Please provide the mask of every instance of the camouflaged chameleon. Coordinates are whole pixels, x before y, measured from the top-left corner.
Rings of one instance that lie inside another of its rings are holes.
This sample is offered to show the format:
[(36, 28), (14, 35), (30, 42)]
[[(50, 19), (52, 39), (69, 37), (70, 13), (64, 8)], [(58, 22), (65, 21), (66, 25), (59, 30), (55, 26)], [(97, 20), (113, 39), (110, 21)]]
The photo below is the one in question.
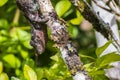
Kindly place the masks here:
[(17, 5), (19, 9), (23, 12), (24, 16), (28, 19), (31, 25), (31, 39), (30, 44), (35, 48), (37, 53), (40, 54), (44, 52), (46, 43), (46, 39), (47, 38), (46, 35), (47, 37), (46, 33), (47, 35), (46, 31), (47, 33), (46, 26), (46, 25), (42, 23), (45, 23), (47, 21), (44, 17), (40, 15), (39, 9), (39, 5), (38, 5), (36, 0), (16, 0)]

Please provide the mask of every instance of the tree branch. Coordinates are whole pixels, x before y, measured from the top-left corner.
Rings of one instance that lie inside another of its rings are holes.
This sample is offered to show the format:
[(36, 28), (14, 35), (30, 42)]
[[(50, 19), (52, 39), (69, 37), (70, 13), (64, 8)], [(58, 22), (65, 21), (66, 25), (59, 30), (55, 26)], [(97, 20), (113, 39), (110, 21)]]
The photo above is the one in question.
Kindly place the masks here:
[(112, 25), (105, 22), (100, 18), (99, 13), (100, 12), (96, 13), (93, 9), (88, 3), (86, 0), (81, 1), (77, 0), (70, 0), (74, 5), (75, 6), (76, 6), (86, 20), (87, 20), (93, 24), (95, 30), (99, 32), (106, 38), (109, 40), (113, 40), (115, 42), (111, 43), (115, 46), (119, 53), (120, 53), (120, 43), (119, 45), (118, 40), (111, 29), (110, 25)]
[(91, 80), (88, 76), (87, 72), (86, 72), (82, 66), (82, 62), (81, 62), (76, 49), (72, 44), (72, 42), (68, 40), (69, 38), (68, 32), (67, 31), (66, 26), (63, 21), (62, 22), (59, 18), (58, 20), (58, 17), (50, 1), (51, 0), (38, 0), (38, 2), (40, 6), (40, 10), (42, 14), (45, 18), (49, 19), (47, 23), (47, 24), (49, 27), (51, 31), (51, 38), (55, 43), (56, 41), (57, 46), (60, 50), (62, 55), (62, 57), (64, 60), (70, 72), (73, 77), (74, 80)]
[[(31, 34), (32, 36), (31, 41), (31, 45), (36, 49), (37, 53), (42, 53), (44, 51), (46, 42), (46, 24), (48, 25), (51, 31), (51, 39), (55, 42), (57, 46), (60, 50), (63, 58), (70, 71), (71, 75), (72, 75), (74, 80), (91, 80), (88, 76), (87, 72), (86, 72), (82, 66), (82, 62), (80, 60), (79, 56), (78, 56), (76, 48), (72, 45), (71, 41), (67, 40), (69, 39), (69, 36), (65, 25), (63, 21), (59, 20), (57, 15), (53, 8), (51, 3), (50, 0), (34, 0), (36, 1), (30, 0), (16, 0), (17, 4), (19, 8), (23, 13), (27, 20), (29, 20), (30, 24), (32, 25), (31, 28)], [(39, 8), (40, 5), (40, 10)], [(41, 16), (42, 15), (44, 16)]]

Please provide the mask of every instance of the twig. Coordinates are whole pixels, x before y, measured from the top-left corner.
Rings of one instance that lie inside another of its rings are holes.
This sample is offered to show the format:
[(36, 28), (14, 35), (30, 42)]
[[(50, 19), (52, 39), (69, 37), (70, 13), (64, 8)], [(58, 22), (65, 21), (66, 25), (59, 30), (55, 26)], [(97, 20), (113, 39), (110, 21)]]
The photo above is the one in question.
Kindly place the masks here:
[[(119, 22), (120, 22), (120, 3), (117, 2), (118, 0), (113, 0), (111, 1), (109, 0), (109, 1), (100, 0), (107, 5), (106, 6), (104, 6), (98, 3), (98, 1), (94, 0), (93, 1), (98, 6), (103, 9), (111, 13), (115, 14), (116, 20)], [(106, 7), (106, 6), (108, 6)]]
[[(108, 6), (111, 10), (111, 12), (115, 14), (116, 18), (116, 20), (120, 22), (120, 0), (111, 0), (105, 1), (107, 0), (100, 0), (107, 5), (107, 8)], [(104, 8), (106, 7), (100, 7), (102, 6), (98, 5), (99, 7)], [(98, 2), (95, 0), (94, 0), (94, 1)]]
[[(99, 13), (96, 13), (93, 9), (88, 3), (86, 0), (83, 0), (83, 2), (81, 2), (78, 0), (70, 0), (74, 5), (75, 6), (77, 7), (85, 19), (92, 23), (94, 27), (95, 30), (99, 32), (106, 38), (109, 40), (113, 40), (115, 42), (111, 43), (115, 46), (119, 53), (120, 53), (120, 44), (119, 44), (117, 39), (112, 30), (111, 29), (110, 25), (107, 23), (106, 23), (100, 18)], [(82, 4), (82, 8), (81, 6)]]
[(101, 8), (109, 12), (113, 12), (112, 11), (110, 8), (106, 7), (105, 7), (97, 2), (96, 0), (93, 0), (94, 3)]

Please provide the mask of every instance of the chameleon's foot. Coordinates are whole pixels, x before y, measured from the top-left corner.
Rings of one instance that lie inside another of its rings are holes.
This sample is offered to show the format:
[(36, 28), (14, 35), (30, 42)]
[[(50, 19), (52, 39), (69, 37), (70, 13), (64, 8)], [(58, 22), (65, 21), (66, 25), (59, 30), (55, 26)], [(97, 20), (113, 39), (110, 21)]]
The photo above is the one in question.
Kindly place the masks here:
[(43, 16), (40, 16), (40, 18), (39, 16), (37, 20), (36, 18), (37, 22), (44, 23), (45, 23), (49, 20)]
[(30, 18), (31, 22), (38, 23), (45, 23), (49, 20), (47, 19), (43, 16), (41, 16), (37, 13), (35, 14), (30, 14), (29, 16), (29, 20)]

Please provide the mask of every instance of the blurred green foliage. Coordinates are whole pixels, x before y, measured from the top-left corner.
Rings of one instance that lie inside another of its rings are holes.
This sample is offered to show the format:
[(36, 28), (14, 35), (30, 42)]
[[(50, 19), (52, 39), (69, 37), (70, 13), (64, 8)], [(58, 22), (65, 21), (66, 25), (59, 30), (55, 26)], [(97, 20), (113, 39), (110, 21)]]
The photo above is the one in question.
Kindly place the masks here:
[[(16, 5), (15, 0), (0, 0), (0, 80), (72, 80), (72, 78), (64, 62), (61, 57), (59, 50), (53, 47), (54, 43), (49, 37), (47, 45), (45, 52), (41, 55), (38, 56), (38, 59), (35, 55), (35, 52), (33, 48), (29, 45), (30, 39), (30, 26), (28, 22), (19, 11)], [(90, 76), (95, 80), (107, 80), (107, 79), (104, 74), (104, 69), (109, 67), (108, 64), (114, 61), (118, 61), (120, 60), (120, 56), (114, 53), (109, 54), (102, 57), (98, 56), (110, 45), (111, 41), (107, 43), (102, 47), (96, 49), (95, 37), (94, 34), (93, 30), (83, 31), (85, 30), (80, 29), (80, 24), (83, 20), (83, 18), (81, 14), (74, 8), (68, 0), (51, 0), (54, 7), (59, 17), (63, 18), (67, 23), (70, 38), (74, 43), (78, 50), (80, 56)], [(48, 32), (48, 36), (50, 36), (50, 35)]]

